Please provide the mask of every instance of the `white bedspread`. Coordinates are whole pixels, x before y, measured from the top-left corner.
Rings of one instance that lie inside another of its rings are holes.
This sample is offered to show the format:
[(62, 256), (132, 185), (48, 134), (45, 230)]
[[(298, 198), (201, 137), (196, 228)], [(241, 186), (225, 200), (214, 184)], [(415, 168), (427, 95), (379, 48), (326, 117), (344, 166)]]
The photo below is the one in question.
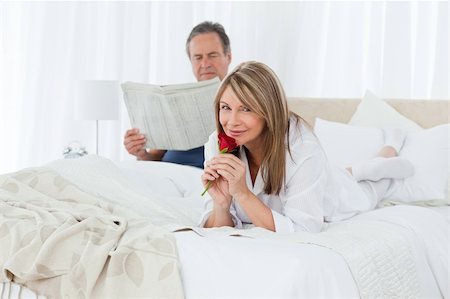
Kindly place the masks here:
[[(201, 237), (190, 231), (176, 234), (182, 268), (183, 282), (187, 298), (221, 298), (222, 295), (229, 298), (359, 298), (359, 294), (348, 266), (339, 254), (325, 247), (282, 240), (227, 237), (218, 234)], [(435, 211), (415, 207), (399, 206), (378, 210), (358, 216), (362, 220), (392, 221), (398, 225), (421, 226), (414, 233), (414, 241), (412, 250), (417, 270), (420, 298), (450, 298), (448, 292), (448, 244), (446, 235), (449, 230), (448, 224), (442, 223), (442, 218)], [(195, 273), (207, 273), (204, 275), (195, 275)], [(448, 213), (450, 208), (444, 207)]]
[[(226, 237), (221, 233), (213, 233), (208, 229), (207, 237), (202, 237), (191, 231), (176, 234), (182, 268), (183, 282), (187, 298), (296, 298), (300, 297), (307, 298), (317, 297), (328, 298), (359, 297), (354, 280), (347, 264), (337, 252), (321, 246), (281, 240)], [(426, 208), (410, 206), (396, 206), (377, 210), (357, 216), (351, 221), (370, 222), (375, 221), (396, 227), (397, 231), (406, 230), (405, 237), (410, 243), (417, 270), (419, 292), (422, 298), (450, 298), (448, 294), (448, 250), (450, 211), (449, 207)], [(120, 164), (121, 169), (126, 169), (127, 175), (132, 181), (137, 181), (132, 174), (136, 169), (141, 181), (146, 174), (151, 177), (158, 172), (164, 179), (158, 183), (164, 185), (164, 181), (178, 184), (176, 189), (185, 190), (178, 195), (189, 196), (198, 195), (194, 198), (180, 198), (180, 205), (191, 209), (192, 214), (200, 215), (202, 208), (202, 200), (197, 197), (203, 189), (200, 183), (201, 170), (182, 166), (143, 162), (128, 161)], [(137, 189), (146, 194), (163, 191), (136, 184)], [(190, 206), (184, 204), (190, 202)]]
[[(317, 297), (426, 297), (431, 298), (448, 297), (448, 242), (442, 242), (442, 238), (448, 240), (448, 223), (436, 213), (425, 208), (403, 206), (384, 208), (358, 216), (348, 222), (333, 224), (324, 233), (281, 235), (258, 229), (243, 230), (217, 229), (195, 229), (197, 233), (189, 231), (175, 233), (181, 266), (182, 279), (186, 297), (191, 298), (205, 297), (210, 298), (247, 298), (276, 297), (280, 298)], [(195, 193), (186, 194), (183, 190), (183, 183), (173, 182), (178, 190), (167, 196), (163, 190), (150, 190), (143, 179), (138, 183), (134, 182), (129, 167), (119, 168), (108, 161), (94, 157), (71, 161), (63, 160), (48, 165), (53, 169), (87, 192), (132, 209), (142, 216), (147, 216), (158, 225), (175, 224), (179, 227), (193, 227), (201, 212), (202, 198)], [(135, 172), (142, 178), (143, 172)], [(182, 176), (182, 171), (176, 175)], [(228, 235), (242, 235), (237, 237)]]
[(330, 226), (326, 231), (317, 234), (305, 233), (296, 233), (285, 235), (276, 234), (257, 228), (236, 231), (232, 229), (220, 230), (232, 235), (237, 235), (260, 239), (285, 240), (292, 242), (318, 245), (328, 248), (340, 254), (347, 263), (358, 287), (361, 298), (389, 298), (393, 297), (408, 298), (419, 297), (419, 288), (415, 262), (411, 250), (413, 238), (411, 231), (400, 228), (398, 226), (379, 221), (352, 221)]

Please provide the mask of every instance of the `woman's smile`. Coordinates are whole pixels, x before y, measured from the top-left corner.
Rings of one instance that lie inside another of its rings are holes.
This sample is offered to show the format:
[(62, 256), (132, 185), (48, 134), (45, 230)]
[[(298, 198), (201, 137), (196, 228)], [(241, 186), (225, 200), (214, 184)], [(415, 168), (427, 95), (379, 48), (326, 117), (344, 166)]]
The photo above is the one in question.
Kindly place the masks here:
[(244, 133), (245, 135), (245, 130), (231, 130), (227, 129), (226, 132), (227, 135), (235, 139), (237, 139), (243, 135)]

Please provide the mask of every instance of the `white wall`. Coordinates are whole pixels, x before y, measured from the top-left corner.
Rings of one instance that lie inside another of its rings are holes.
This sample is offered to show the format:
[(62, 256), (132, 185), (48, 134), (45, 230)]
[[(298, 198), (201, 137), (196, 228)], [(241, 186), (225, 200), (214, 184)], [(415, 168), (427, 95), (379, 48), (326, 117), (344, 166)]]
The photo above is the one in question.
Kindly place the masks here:
[[(95, 151), (95, 123), (73, 120), (72, 105), (75, 82), (80, 79), (110, 79), (167, 84), (194, 81), (185, 51), (185, 39), (194, 25), (205, 20), (217, 21), (223, 24), (230, 36), (233, 55), (232, 67), (244, 60), (259, 60), (271, 66), (279, 75), (289, 96), (338, 97), (360, 97), (367, 88), (385, 98), (400, 98), (449, 99), (448, 2), (192, 2), (0, 2), (0, 134), (2, 141), (0, 148), (0, 173), (37, 165), (62, 157), (62, 149), (72, 140), (80, 140), (91, 152)], [(113, 159), (130, 159), (122, 147), (122, 137), (129, 123), (123, 103), (121, 120), (100, 123), (100, 154)]]

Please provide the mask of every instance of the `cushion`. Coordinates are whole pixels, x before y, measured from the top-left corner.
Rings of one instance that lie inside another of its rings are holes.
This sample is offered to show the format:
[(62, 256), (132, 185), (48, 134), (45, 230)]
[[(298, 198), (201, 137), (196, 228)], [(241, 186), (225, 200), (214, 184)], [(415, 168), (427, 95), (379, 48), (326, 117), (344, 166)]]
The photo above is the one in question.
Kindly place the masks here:
[[(398, 112), (392, 107), (369, 90), (367, 90), (361, 102), (358, 106), (354, 114), (348, 124), (359, 126), (383, 128), (401, 128), (409, 132), (416, 132), (423, 129), (418, 125)], [(447, 183), (445, 195), (446, 202), (450, 204), (450, 169), (447, 167)], [(405, 188), (408, 184), (417, 183), (416, 179), (410, 178), (406, 183)], [(401, 201), (405, 194), (392, 194), (393, 197), (397, 197)], [(427, 199), (429, 205), (432, 202), (439, 205), (440, 200), (435, 200)], [(442, 135), (448, 143), (449, 138), (448, 134), (446, 137)], [(403, 148), (399, 156), (405, 155), (404, 150)], [(406, 154), (408, 156), (414, 151), (410, 151), (410, 152)], [(407, 189), (404, 189), (401, 193), (405, 193)], [(417, 194), (424, 195), (422, 191)], [(448, 154), (445, 160), (448, 162)], [(418, 167), (422, 168), (424, 167), (419, 165)], [(432, 194), (427, 194), (432, 197)], [(420, 169), (419, 173), (423, 171)]]
[(361, 102), (350, 120), (348, 124), (367, 127), (388, 128), (400, 128), (410, 132), (423, 129), (421, 127), (398, 112), (392, 107), (369, 90), (367, 90)]
[[(448, 201), (449, 150), (448, 146), (450, 125), (446, 124), (429, 129), (409, 132), (399, 156), (407, 158), (412, 162), (415, 168), (415, 174), (409, 178), (397, 181), (393, 193), (387, 195), (389, 200), (412, 203), (419, 201), (431, 201), (441, 204)], [(365, 161), (376, 155), (379, 150), (383, 145), (383, 134), (381, 129), (372, 127), (360, 127), (316, 119), (315, 132), (331, 163), (339, 167), (347, 167)]]
[(413, 163), (415, 172), (414, 175), (399, 183), (398, 186), (392, 194), (388, 195), (388, 199), (395, 200), (419, 201), (424, 200), (448, 200), (447, 193), (447, 186), (449, 174), (449, 141), (450, 125), (447, 124), (416, 132), (409, 133), (401, 150), (399, 156), (404, 157)]
[(329, 121), (317, 118), (315, 124), (314, 131), (320, 142), (330, 162), (338, 167), (345, 168), (355, 164), (358, 164), (366, 161), (373, 157), (377, 154), (383, 143), (383, 135), (382, 130), (375, 128), (353, 126), (341, 123)]

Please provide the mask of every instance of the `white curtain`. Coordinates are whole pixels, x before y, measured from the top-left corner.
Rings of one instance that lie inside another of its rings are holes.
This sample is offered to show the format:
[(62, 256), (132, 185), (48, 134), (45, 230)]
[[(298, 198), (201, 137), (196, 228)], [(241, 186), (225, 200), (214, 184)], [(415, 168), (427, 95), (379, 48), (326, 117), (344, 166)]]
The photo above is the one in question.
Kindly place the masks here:
[[(201, 21), (210, 20), (222, 23), (230, 37), (233, 56), (232, 67), (245, 60), (259, 60), (271, 66), (278, 74), (289, 96), (332, 97), (361, 97), (367, 88), (384, 98), (449, 99), (449, 42), (448, 2), (233, 2), (158, 2), (0, 2), (0, 174), (62, 158), (63, 148), (73, 140), (79, 140), (91, 152), (95, 152), (95, 123), (90, 121), (75, 121), (73, 117), (73, 97), (76, 81), (82, 79), (115, 80), (165, 84), (190, 82), (194, 80), (185, 51), (185, 40), (192, 27)], [(100, 121), (99, 154), (115, 160), (132, 159), (125, 151), (122, 144), (123, 133), (130, 126), (125, 107), (122, 102), (120, 119), (116, 121)]]

